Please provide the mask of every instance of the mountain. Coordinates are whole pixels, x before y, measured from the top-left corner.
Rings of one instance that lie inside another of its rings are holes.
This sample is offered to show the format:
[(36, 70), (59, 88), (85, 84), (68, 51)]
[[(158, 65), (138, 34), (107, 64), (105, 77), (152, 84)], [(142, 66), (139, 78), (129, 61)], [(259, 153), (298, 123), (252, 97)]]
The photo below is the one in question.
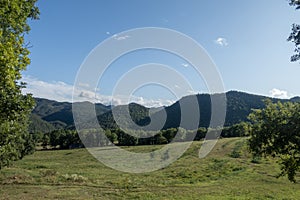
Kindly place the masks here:
[(37, 115), (32, 113), (30, 117), (29, 131), (32, 132), (44, 132), (44, 133), (53, 131), (54, 129), (55, 131), (55, 127), (50, 123), (44, 120), (40, 117)]
[(283, 100), (271, 98), (259, 95), (247, 94), (249, 93), (235, 91), (231, 91), (226, 93), (227, 103), (227, 110), (226, 115), (225, 126), (229, 126), (238, 123), (242, 121), (247, 121), (247, 116), (251, 113), (252, 109), (259, 109), (264, 108), (265, 105), (264, 100), (269, 99), (274, 102), (281, 101)]
[[(81, 123), (81, 127), (86, 128), (91, 127), (91, 117), (85, 108), (88, 106), (95, 106), (98, 121), (101, 126), (106, 129), (113, 129), (118, 127), (116, 120), (128, 128), (136, 128), (135, 124), (142, 126), (146, 126), (148, 130), (156, 130), (157, 127), (151, 127), (146, 125), (153, 124), (158, 124), (158, 128), (164, 127), (164, 129), (178, 127), (180, 126), (181, 116), (185, 115), (186, 122), (181, 127), (189, 129), (189, 123), (194, 124), (197, 117), (192, 115), (196, 112), (195, 108), (199, 109), (200, 113), (200, 119), (196, 124), (199, 123), (199, 127), (208, 127), (210, 122), (211, 114), (211, 97), (218, 100), (220, 105), (224, 103), (221, 99), (225, 94), (198, 94), (184, 97), (170, 106), (151, 109), (135, 103), (131, 103), (128, 105), (121, 105), (112, 107), (97, 103), (95, 105), (89, 102), (75, 102), (76, 106), (80, 109), (80, 117), (86, 119)], [(55, 101), (46, 99), (36, 98), (36, 106), (33, 111), (31, 119), (34, 121), (31, 125), (31, 130), (45, 130), (49, 131), (54, 129), (63, 128), (75, 129), (72, 111), (72, 103)], [(295, 97), (291, 99), (279, 99), (258, 95), (235, 91), (230, 91), (225, 93), (227, 101), (225, 124), (226, 127), (243, 121), (247, 121), (247, 117), (250, 113), (252, 109), (260, 109), (265, 107), (264, 99), (269, 99), (273, 102), (285, 102), (289, 101), (294, 102), (300, 102), (300, 97)], [(185, 107), (186, 113), (181, 113), (181, 107)], [(131, 123), (128, 113), (135, 123)], [(166, 122), (161, 126), (163, 122), (166, 116)], [(198, 104), (196, 108), (194, 103)], [(129, 113), (126, 112), (129, 107)]]
[[(286, 100), (275, 99), (259, 95), (247, 94), (249, 93), (234, 91), (230, 91), (226, 93), (226, 100), (227, 102), (225, 123), (224, 126), (230, 126), (238, 123), (242, 121), (247, 121), (247, 117), (251, 112), (252, 109), (260, 109), (265, 106), (264, 101), (265, 99), (269, 99), (274, 102), (281, 101), (288, 101)], [(194, 106), (187, 103), (196, 96), (198, 103), (200, 112), (199, 127), (207, 127), (210, 125), (211, 113), (211, 97), (217, 100), (221, 104), (223, 103), (223, 98), (222, 94), (211, 94), (213, 95), (205, 94), (198, 94), (184, 97), (172, 105), (166, 108), (167, 113), (168, 117), (164, 129), (175, 127), (178, 127), (180, 124), (180, 117), (181, 119), (180, 110), (180, 105), (183, 105), (184, 108), (192, 110)], [(182, 127), (185, 128), (189, 127)]]
[(67, 127), (73, 123), (72, 104), (67, 102), (59, 102), (51, 100), (46, 99), (36, 98), (35, 101), (36, 101), (36, 105), (32, 113), (39, 117), (43, 120), (48, 122), (56, 128), (63, 128)]
[[(46, 122), (56, 129), (64, 128), (68, 128), (74, 126), (74, 122), (72, 110), (72, 103), (66, 102), (57, 102), (57, 101), (40, 98), (35, 98), (36, 105), (32, 112), (32, 116), (31, 117), (34, 122), (32, 126), (38, 126), (41, 124), (45, 124), (45, 121)], [(112, 109), (110, 108), (112, 107), (98, 103), (94, 105), (97, 115), (100, 115)], [(76, 102), (77, 105), (84, 108), (87, 105), (93, 105), (92, 103), (88, 102)], [(84, 114), (85, 110), (83, 108), (82, 110), (82, 114)], [(36, 129), (33, 127), (31, 127), (31, 129)], [(86, 116), (87, 118), (90, 116)], [(88, 115), (88, 113), (85, 114)], [(38, 129), (40, 128), (35, 128)]]
[(292, 102), (300, 102), (300, 97), (298, 96), (296, 97), (294, 97), (290, 99)]

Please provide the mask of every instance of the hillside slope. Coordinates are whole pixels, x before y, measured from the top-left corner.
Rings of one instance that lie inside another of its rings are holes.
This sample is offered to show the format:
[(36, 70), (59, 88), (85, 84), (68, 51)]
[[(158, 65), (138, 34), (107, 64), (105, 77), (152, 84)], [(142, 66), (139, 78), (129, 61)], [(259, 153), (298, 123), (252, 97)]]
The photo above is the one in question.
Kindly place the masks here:
[[(181, 118), (181, 107), (185, 107), (192, 114), (195, 107), (189, 102), (196, 98), (198, 102), (197, 105), (200, 111), (199, 127), (208, 127), (211, 117), (211, 95), (207, 94), (198, 94), (184, 97), (170, 106), (164, 107), (165, 111), (161, 108), (155, 110), (155, 112), (150, 113), (150, 109), (136, 103), (132, 103), (129, 105), (130, 115), (134, 122), (140, 126), (144, 126), (149, 124), (151, 120), (159, 123), (163, 117), (165, 112), (167, 115), (166, 122), (163, 127), (165, 129), (179, 127)], [(269, 99), (274, 102), (280, 101), (285, 102), (289, 101), (294, 102), (300, 102), (300, 97), (295, 97), (291, 99), (278, 99), (236, 91), (230, 91), (226, 93), (227, 103), (227, 108), (225, 126), (229, 126), (243, 121), (247, 121), (247, 117), (252, 109), (260, 109), (264, 107), (264, 100)], [(55, 128), (68, 128), (75, 129), (72, 111), (72, 104), (68, 102), (59, 102), (46, 99), (36, 98), (36, 106), (32, 112), (34, 117), (32, 119), (37, 121), (32, 125), (31, 129), (36, 130), (40, 129), (33, 126), (39, 126), (39, 122), (43, 124), (48, 123)], [(101, 126), (106, 129), (110, 129), (117, 128), (113, 115), (113, 112), (123, 124), (129, 124), (128, 128), (132, 128), (127, 117), (122, 117), (127, 105), (111, 107), (99, 103), (95, 105), (98, 121)], [(80, 109), (80, 116), (86, 120), (82, 123), (84, 127), (89, 127), (89, 119), (91, 117), (85, 108), (88, 106), (94, 106), (89, 102), (78, 102), (77, 105)], [(192, 117), (186, 121), (194, 121), (192, 115), (185, 117)], [(219, 94), (213, 94), (217, 99)], [(190, 127), (182, 127), (188, 129)]]

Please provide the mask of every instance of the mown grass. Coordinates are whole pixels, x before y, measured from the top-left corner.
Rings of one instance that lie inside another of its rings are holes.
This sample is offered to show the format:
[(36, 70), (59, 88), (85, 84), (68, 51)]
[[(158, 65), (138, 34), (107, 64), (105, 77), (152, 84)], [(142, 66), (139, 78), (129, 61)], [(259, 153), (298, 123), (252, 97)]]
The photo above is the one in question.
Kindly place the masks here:
[[(88, 153), (85, 149), (50, 151), (39, 151), (15, 163), (11, 167), (0, 170), (0, 199), (300, 199), (300, 183), (292, 184), (285, 178), (276, 178), (280, 170), (276, 161), (263, 159), (258, 163), (254, 163), (246, 150), (245, 139), (241, 138), (219, 140), (213, 151), (204, 159), (198, 159), (198, 152), (201, 142), (194, 142), (186, 153), (178, 160), (166, 168), (151, 173), (137, 174), (132, 174), (116, 171), (105, 166)], [(137, 152), (149, 152), (162, 146), (140, 146), (136, 147), (125, 147), (129, 150)]]

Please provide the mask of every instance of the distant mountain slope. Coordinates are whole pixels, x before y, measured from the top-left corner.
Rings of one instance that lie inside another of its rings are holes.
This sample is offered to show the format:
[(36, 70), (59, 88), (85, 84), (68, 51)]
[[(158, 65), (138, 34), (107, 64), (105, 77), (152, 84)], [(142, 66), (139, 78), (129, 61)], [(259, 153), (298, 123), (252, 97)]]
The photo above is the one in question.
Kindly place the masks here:
[[(269, 97), (258, 95), (250, 94), (243, 92), (234, 91), (230, 91), (226, 93), (227, 106), (226, 111), (225, 126), (230, 126), (238, 123), (242, 121), (247, 121), (247, 116), (251, 113), (252, 109), (259, 109), (264, 108), (265, 105), (264, 100), (269, 99), (274, 102), (282, 101), (281, 102), (291, 101), (291, 100), (271, 98)], [(200, 113), (199, 127), (208, 127), (210, 122), (211, 114), (211, 101), (210, 96), (212, 95), (206, 94), (198, 94), (196, 95), (198, 102)], [(189, 98), (194, 98), (194, 95), (186, 96), (172, 105), (165, 108), (168, 114), (168, 118), (164, 128), (178, 127), (180, 123), (180, 103)], [(219, 94), (212, 94), (218, 99)], [(183, 107), (188, 107), (193, 105), (186, 105)]]
[(274, 101), (274, 102), (279, 100), (275, 99), (272, 99), (264, 96), (258, 95), (249, 94), (244, 92), (231, 91), (226, 93), (227, 103), (227, 109), (225, 125), (226, 126), (232, 125), (238, 123), (242, 121), (246, 121), (247, 120), (247, 116), (250, 114), (252, 109), (260, 109), (264, 107), (265, 105), (264, 100), (266, 99), (270, 99)]
[[(129, 104), (129, 112), (131, 117), (136, 124), (143, 126), (148, 125), (153, 120), (158, 120), (155, 122), (160, 122), (164, 113), (167, 114), (166, 124), (162, 127), (165, 129), (170, 128), (179, 127), (181, 118), (180, 105), (188, 109), (190, 113), (194, 112), (194, 107), (191, 105), (192, 99), (197, 99), (200, 113), (199, 127), (208, 127), (211, 116), (211, 95), (207, 94), (198, 94), (184, 97), (170, 106), (164, 107), (157, 109), (151, 109), (135, 103)], [(59, 102), (46, 99), (36, 98), (36, 106), (32, 113), (32, 120), (36, 121), (31, 126), (31, 130), (38, 130), (42, 129), (49, 130), (53, 128), (75, 128), (73, 120), (72, 108), (72, 104), (67, 102)], [(280, 101), (285, 102), (289, 101), (294, 102), (300, 102), (300, 97), (295, 97), (291, 99), (279, 99), (235, 91), (230, 91), (226, 93), (227, 103), (227, 108), (225, 126), (229, 126), (243, 121), (247, 121), (247, 117), (250, 113), (252, 109), (260, 109), (264, 107), (264, 100), (269, 99), (274, 102)], [(98, 121), (101, 126), (106, 129), (118, 128), (113, 116), (113, 112), (120, 122), (131, 128), (131, 125), (128, 118), (124, 117), (125, 109), (128, 105), (115, 106), (112, 111), (111, 106), (106, 106), (102, 104), (96, 104), (95, 107)], [(89, 123), (90, 115), (84, 107), (94, 105), (89, 102), (76, 102), (77, 106), (82, 108), (80, 111), (81, 116), (86, 119), (82, 127), (89, 127)], [(212, 94), (216, 97), (221, 94)], [(149, 114), (151, 115), (151, 120)]]
[[(130, 120), (134, 121), (137, 125), (141, 125), (142, 126), (147, 125), (150, 121), (149, 115), (149, 111), (150, 109), (138, 104), (134, 103), (130, 103), (127, 107), (127, 105), (122, 105), (114, 107), (113, 109), (101, 115), (98, 115), (98, 121), (102, 128), (109, 129), (114, 129), (118, 127), (116, 123), (115, 119), (119, 121), (119, 123), (120, 123), (128, 128), (133, 128), (130, 124)], [(129, 110), (129, 114), (131, 118), (131, 119), (124, 117), (128, 108)]]
[(29, 131), (32, 132), (41, 132), (45, 133), (50, 132), (56, 129), (55, 128), (53, 125), (46, 121), (42, 119), (42, 118), (35, 114), (31, 114), (30, 118)]
[(300, 97), (298, 96), (296, 97), (294, 97), (290, 99), (292, 102), (300, 102)]
[[(59, 102), (52, 100), (45, 99), (39, 98), (35, 98), (36, 104), (36, 105), (32, 113), (33, 114), (35, 119), (38, 117), (43, 120), (49, 123), (56, 128), (67, 128), (73, 126), (74, 122), (72, 110), (72, 103), (66, 102)], [(100, 115), (110, 110), (110, 106), (106, 106), (102, 104), (98, 103), (94, 105), (96, 110), (97, 115)], [(85, 107), (85, 104), (93, 104), (89, 102), (75, 102), (80, 106)], [(84, 113), (85, 111), (83, 108), (82, 112)], [(85, 116), (88, 117), (90, 116)]]

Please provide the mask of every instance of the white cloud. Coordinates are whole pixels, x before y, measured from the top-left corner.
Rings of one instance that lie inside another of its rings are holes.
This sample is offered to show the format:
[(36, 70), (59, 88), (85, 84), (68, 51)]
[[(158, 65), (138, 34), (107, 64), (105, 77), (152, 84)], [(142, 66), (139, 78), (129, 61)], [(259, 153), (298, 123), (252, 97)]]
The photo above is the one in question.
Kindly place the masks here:
[(26, 76), (21, 80), (27, 83), (27, 87), (22, 90), (23, 93), (30, 93), (34, 95), (35, 97), (39, 97), (43, 98), (52, 99), (59, 101), (67, 101), (71, 102), (72, 100), (72, 96), (73, 86), (72, 86), (60, 81), (47, 82), (39, 80), (35, 78), (28, 76)]
[(89, 88), (91, 86), (87, 83), (79, 83), (79, 86)]
[(64, 82), (60, 81), (47, 82), (39, 80), (36, 78), (28, 76), (24, 76), (22, 81), (27, 83), (27, 87), (22, 90), (23, 93), (31, 93), (35, 97), (46, 98), (51, 100), (72, 102), (73, 101), (89, 101), (95, 103), (100, 103), (108, 105), (112, 104), (115, 105), (127, 104), (130, 102), (135, 102), (139, 104), (143, 105), (147, 107), (157, 107), (170, 105), (176, 101), (164, 99), (146, 99), (142, 97), (132, 96), (128, 99), (128, 97), (123, 95), (117, 95), (113, 96), (107, 95), (102, 95), (94, 91), (86, 89), (87, 84), (79, 84), (79, 88), (77, 88), (72, 100), (73, 89), (73, 85), (68, 84)]
[(168, 106), (176, 102), (174, 100), (160, 99), (146, 99), (142, 97), (132, 97), (131, 100), (131, 102), (134, 102), (147, 107), (157, 107)]
[(189, 64), (185, 63), (180, 64), (184, 67), (189, 67)]
[(180, 89), (180, 86), (179, 85), (175, 85), (174, 86), (176, 89)]
[(105, 33), (108, 35), (112, 34), (108, 31)]
[(216, 39), (215, 42), (217, 44), (221, 46), (228, 46), (229, 44), (225, 38), (220, 37)]
[(200, 94), (201, 92), (200, 91), (192, 90), (188, 90), (187, 93), (187, 95), (191, 95)]
[(128, 35), (118, 36), (120, 35), (116, 34), (112, 36), (114, 39), (119, 41), (128, 39), (129, 38), (131, 37)]
[(271, 96), (272, 97), (277, 98), (281, 98), (285, 99), (289, 98), (288, 92), (283, 90), (278, 90), (280, 89), (273, 88), (273, 89), (269, 91), (269, 92)]
[(88, 100), (95, 99), (96, 98), (96, 94), (94, 92), (88, 91), (81, 91), (78, 96), (78, 97), (88, 99)]

